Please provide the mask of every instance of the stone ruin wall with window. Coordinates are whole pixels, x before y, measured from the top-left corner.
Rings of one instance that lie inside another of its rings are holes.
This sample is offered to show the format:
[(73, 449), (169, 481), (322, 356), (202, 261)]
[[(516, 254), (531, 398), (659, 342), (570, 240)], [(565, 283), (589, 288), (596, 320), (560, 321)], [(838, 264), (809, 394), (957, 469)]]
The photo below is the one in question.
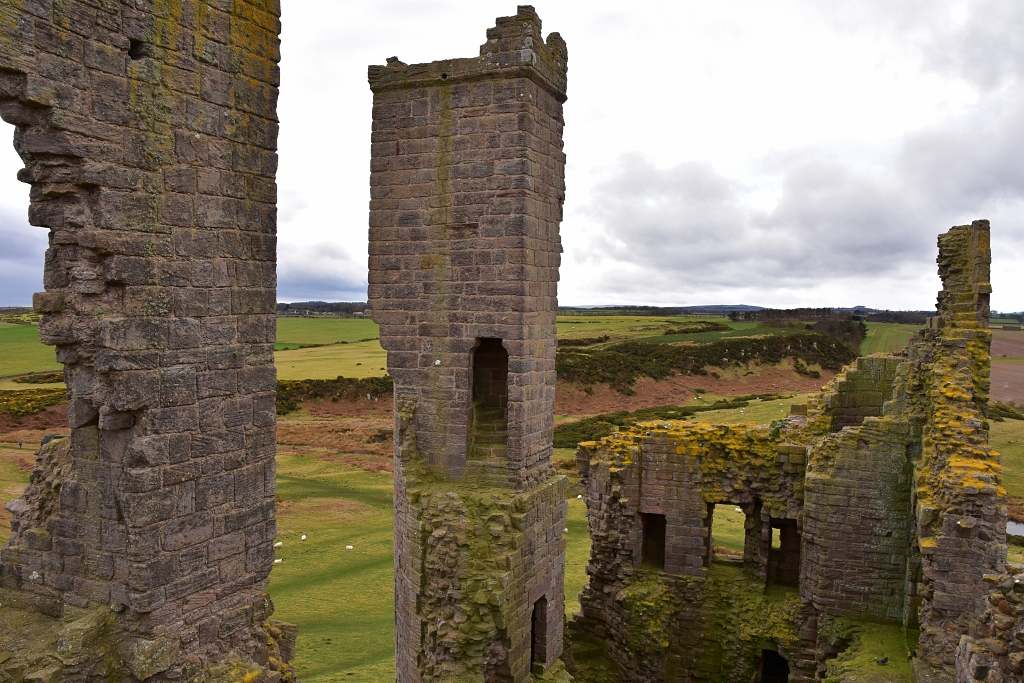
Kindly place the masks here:
[[(1005, 513), (999, 456), (986, 445), (990, 334), (987, 330), (990, 250), (988, 221), (953, 228), (939, 237), (939, 273), (943, 282), (936, 318), (910, 342), (904, 355), (860, 357), (807, 403), (772, 425), (723, 425), (652, 422), (625, 428), (599, 442), (582, 443), (576, 456), (584, 481), (593, 546), (580, 617), (570, 626), (576, 639), (604, 640), (606, 652), (629, 681), (751, 680), (765, 669), (767, 659), (784, 658), (792, 681), (813, 681), (830, 673), (829, 662), (845, 646), (850, 624), (874, 622), (921, 630), (913, 669), (917, 681), (1021, 680), (1024, 644), (1013, 636), (1024, 631), (1017, 578), (1006, 572)], [(745, 513), (744, 578), (725, 590), (708, 570), (714, 556), (713, 525), (715, 506), (737, 506)], [(775, 586), (792, 586), (772, 599), (765, 599)], [(773, 548), (773, 529), (782, 542)]]
[(275, 0), (10, 0), (0, 4), (0, 117), (16, 127), (15, 146), (25, 165), (18, 177), (31, 186), (29, 222), (50, 231), (42, 292), (34, 297), (43, 342), (55, 345), (68, 390), (71, 437), (45, 444), (25, 495), (11, 503), (13, 536), (0, 553), (0, 680), (182, 680), (213, 673), (291, 680), (288, 659), (295, 631), (266, 621), (273, 609), (265, 590), (273, 559), (275, 468), (275, 264), (279, 2)]
[(367, 72), (374, 97), (371, 166), (369, 300), (395, 385), (395, 548), (396, 666), (398, 681), (524, 681), (556, 665), (562, 649), (565, 500), (566, 478), (555, 473), (551, 463), (555, 382), (557, 287), (564, 180), (562, 104), (565, 100), (567, 47), (557, 33), (542, 37), (540, 20), (531, 6), (519, 6), (516, 16), (499, 18), (476, 57), (407, 65), (395, 57)]

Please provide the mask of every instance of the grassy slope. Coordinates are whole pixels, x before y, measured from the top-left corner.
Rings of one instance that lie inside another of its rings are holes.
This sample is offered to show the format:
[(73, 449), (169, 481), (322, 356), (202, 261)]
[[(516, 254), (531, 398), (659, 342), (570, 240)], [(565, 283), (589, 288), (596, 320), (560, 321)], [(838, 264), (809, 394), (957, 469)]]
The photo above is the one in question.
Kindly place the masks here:
[(339, 376), (351, 378), (360, 378), (386, 375), (386, 354), (377, 340), (357, 343), (285, 350), (275, 352), (275, 365), (277, 366), (279, 379), (333, 379)]
[[(270, 591), (275, 603), (277, 617), (300, 625), (299, 645), (295, 662), (300, 679), (308, 683), (339, 680), (394, 681), (393, 638), (393, 516), (391, 475), (359, 471), (343, 464), (322, 462), (312, 456), (278, 456), (279, 539), (285, 544), (276, 553), (283, 561), (272, 570)], [(302, 534), (307, 534), (307, 542), (299, 541)], [(357, 678), (344, 678), (349, 673)]]
[(28, 448), (18, 449), (16, 444), (0, 444), (0, 546), (9, 539), (11, 534), (10, 523), (10, 514), (2, 508), (9, 502), (21, 494), (29, 480), (29, 473), (24, 466), (34, 462), (33, 450)]
[(990, 443), (993, 448), (1000, 452), (1004, 471), (1004, 485), (1010, 495), (1024, 499), (1024, 421), (1007, 419), (1002, 422), (990, 422)]
[(42, 345), (38, 337), (38, 326), (0, 324), (0, 377), (50, 370), (61, 370), (63, 366), (56, 361), (54, 347)]
[(914, 325), (909, 325), (882, 323), (867, 323), (868, 331), (867, 337), (861, 345), (860, 350), (861, 355), (868, 355), (874, 353), (898, 353), (905, 347), (908, 341), (921, 327)]

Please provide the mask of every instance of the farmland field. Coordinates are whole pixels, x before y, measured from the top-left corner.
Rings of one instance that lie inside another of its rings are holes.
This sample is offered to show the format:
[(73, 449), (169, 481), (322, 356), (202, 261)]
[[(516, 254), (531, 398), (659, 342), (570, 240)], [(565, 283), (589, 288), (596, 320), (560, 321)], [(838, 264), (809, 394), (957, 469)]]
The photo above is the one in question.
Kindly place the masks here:
[[(270, 590), (276, 606), (276, 617), (300, 625), (295, 666), (303, 683), (346, 681), (393, 682), (393, 582), (391, 441), (379, 439), (392, 425), (390, 402), (309, 400), (300, 410), (280, 417), (277, 430), (278, 538), (283, 544), (276, 556), (283, 561), (271, 571)], [(377, 340), (378, 328), (371, 320), (336, 318), (279, 318), (276, 363), (281, 379), (383, 376), (386, 357)], [(785, 363), (769, 368), (731, 368), (709, 376), (675, 379), (709, 389), (701, 396), (681, 395), (678, 403), (704, 405), (742, 393), (789, 390), (793, 396), (773, 401), (751, 401), (746, 408), (700, 413), (701, 421), (732, 423), (769, 423), (787, 415), (792, 404), (805, 402), (811, 383)], [(558, 330), (560, 338), (611, 337), (610, 342), (644, 337), (653, 341), (705, 341), (747, 334), (794, 333), (792, 328), (760, 328), (749, 322), (734, 323), (719, 317), (665, 317), (559, 316)], [(0, 433), (0, 507), (19, 493), (26, 482), (39, 438), (48, 433), (66, 433), (66, 405), (50, 409), (51, 420), (38, 419)], [(565, 584), (566, 615), (580, 609), (576, 598), (587, 580), (585, 571), (590, 549), (584, 503), (576, 498), (580, 484), (569, 467), (559, 467), (570, 476)], [(0, 376), (32, 371), (59, 370), (51, 348), (38, 343), (36, 327), (0, 325)], [(1024, 421), (992, 422), (991, 445), (1002, 453), (1009, 493), (1024, 498)], [(744, 517), (731, 505), (716, 506), (713, 530), (716, 546), (742, 550)], [(898, 351), (917, 327), (871, 323), (863, 351)], [(661, 338), (665, 329), (698, 319), (728, 324), (733, 330)], [(555, 462), (573, 461), (573, 449), (556, 449)], [(0, 509), (0, 543), (10, 535), (4, 512)], [(577, 419), (584, 410), (578, 402), (561, 420)], [(607, 399), (625, 403), (643, 398), (615, 395)], [(809, 382), (796, 390), (789, 387), (797, 380)], [(755, 381), (767, 382), (767, 388), (755, 389)], [(657, 382), (661, 392), (672, 382)], [(27, 386), (4, 383), (0, 389)]]
[(306, 317), (277, 317), (277, 348), (294, 348), (299, 346), (321, 344), (331, 344), (343, 341), (348, 342), (375, 338), (379, 336), (379, 327), (369, 318)]
[(865, 355), (876, 353), (898, 353), (903, 350), (909, 340), (922, 326), (884, 323), (867, 323), (868, 333), (860, 348), (860, 354)]
[(33, 372), (61, 370), (63, 366), (56, 361), (54, 346), (44, 346), (38, 339), (38, 327), (31, 325), (20, 325), (0, 322), (0, 347), (3, 351), (0, 355), (0, 377), (5, 377)]

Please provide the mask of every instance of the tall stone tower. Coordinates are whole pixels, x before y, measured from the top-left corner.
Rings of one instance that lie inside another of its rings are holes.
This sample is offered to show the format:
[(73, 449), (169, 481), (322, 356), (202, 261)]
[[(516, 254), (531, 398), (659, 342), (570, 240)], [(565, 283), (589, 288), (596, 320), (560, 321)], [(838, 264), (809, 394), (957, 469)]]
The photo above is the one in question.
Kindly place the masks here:
[(407, 65), (395, 58), (367, 70), (374, 97), (371, 172), (369, 298), (395, 384), (395, 534), (397, 678), (401, 681), (527, 681), (532, 668), (548, 669), (561, 654), (563, 611), (565, 479), (555, 474), (551, 462), (555, 388), (556, 302), (564, 180), (562, 104), (565, 100), (567, 48), (557, 32), (541, 39), (541, 21), (531, 6), (519, 6), (516, 16), (497, 19), (477, 57)]

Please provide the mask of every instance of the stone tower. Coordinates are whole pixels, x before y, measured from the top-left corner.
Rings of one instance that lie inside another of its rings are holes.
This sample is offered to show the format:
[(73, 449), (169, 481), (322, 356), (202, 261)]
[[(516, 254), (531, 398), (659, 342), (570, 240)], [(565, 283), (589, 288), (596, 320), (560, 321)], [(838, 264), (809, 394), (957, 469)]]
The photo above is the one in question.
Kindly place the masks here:
[(395, 383), (395, 536), (397, 677), (401, 681), (527, 681), (532, 668), (548, 669), (560, 656), (562, 644), (565, 499), (565, 481), (551, 467), (556, 347), (555, 318), (564, 176), (562, 103), (566, 100), (566, 45), (556, 32), (542, 40), (540, 20), (531, 6), (519, 6), (516, 16), (497, 19), (477, 57), (407, 65), (395, 58), (367, 70), (374, 97), (371, 169), (369, 299)]
[[(272, 565), (275, 530), (275, 334), (276, 168), (279, 4), (276, 0), (15, 2), (0, 2), (0, 117), (16, 126), (15, 147), (25, 165), (18, 178), (31, 185), (30, 223), (49, 230), (43, 292), (34, 297), (35, 310), (45, 313), (38, 332), (64, 365), (71, 437), (44, 445), (27, 492), (11, 504), (13, 537), (0, 554), (1, 608), (70, 621), (88, 613), (99, 620), (77, 630), (121, 643), (83, 641), (83, 659), (63, 650), (53, 680), (85, 680), (97, 658), (121, 652), (120, 664), (104, 663), (110, 676), (182, 681), (225, 656), (244, 668), (268, 664), (266, 618), (271, 608), (265, 590)], [(0, 628), (26, 623), (31, 617), (3, 613)], [(17, 669), (27, 646), (0, 666), (0, 672)]]

